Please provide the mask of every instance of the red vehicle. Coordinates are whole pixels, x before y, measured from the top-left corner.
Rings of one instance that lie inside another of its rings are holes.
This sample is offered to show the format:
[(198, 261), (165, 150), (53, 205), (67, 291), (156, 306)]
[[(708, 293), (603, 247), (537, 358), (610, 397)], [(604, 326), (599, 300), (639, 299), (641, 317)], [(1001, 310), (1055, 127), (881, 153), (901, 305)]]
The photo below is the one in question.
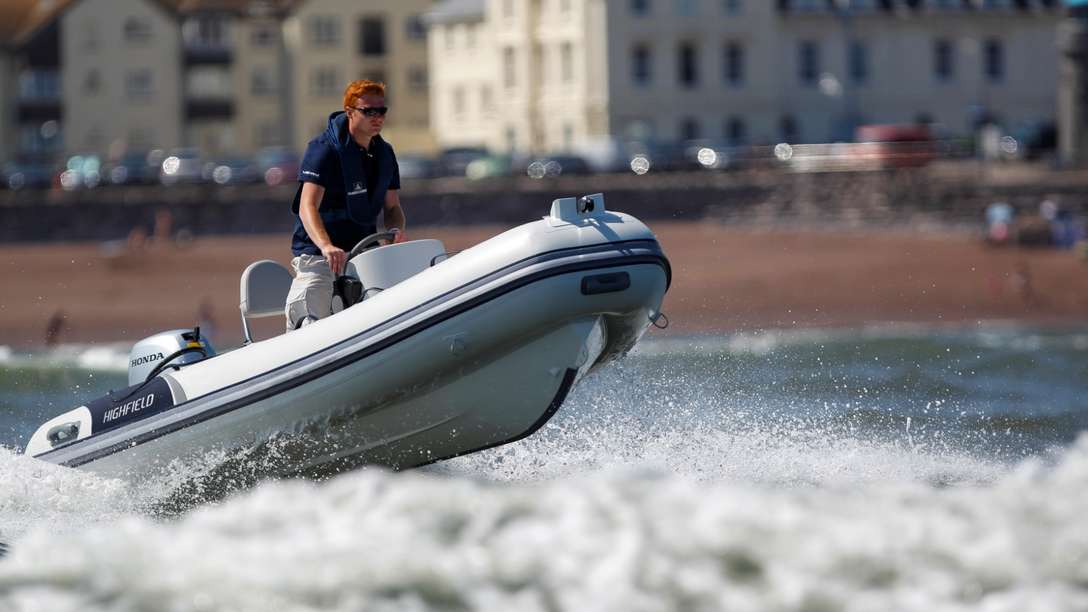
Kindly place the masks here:
[(885, 125), (869, 125), (859, 126), (855, 132), (855, 156), (883, 168), (919, 167), (930, 163), (935, 157), (935, 142), (928, 127), (920, 124), (907, 125), (887, 124)]

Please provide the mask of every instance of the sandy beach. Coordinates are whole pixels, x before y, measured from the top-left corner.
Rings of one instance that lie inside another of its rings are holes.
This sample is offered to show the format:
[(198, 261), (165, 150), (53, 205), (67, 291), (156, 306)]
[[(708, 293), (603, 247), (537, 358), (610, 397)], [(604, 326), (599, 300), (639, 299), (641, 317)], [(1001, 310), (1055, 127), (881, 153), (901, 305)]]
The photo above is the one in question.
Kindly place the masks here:
[[(975, 236), (894, 231), (838, 231), (735, 228), (710, 222), (687, 223), (653, 223), (653, 227), (673, 265), (674, 281), (663, 308), (671, 323), (666, 334), (695, 334), (771, 328), (843, 327), (892, 322), (974, 324), (981, 321), (1008, 320), (1037, 323), (1088, 323), (1088, 264), (1072, 251), (988, 247)], [(135, 252), (97, 243), (0, 245), (0, 267), (5, 281), (0, 292), (0, 345), (28, 348), (44, 345), (51, 318), (60, 321), (59, 342), (133, 341), (157, 331), (203, 323), (221, 348), (237, 345), (242, 340), (238, 312), (239, 274), (249, 262), (265, 258), (287, 263), (290, 257), (288, 236), (199, 237), (185, 246), (153, 243)], [(410, 227), (411, 238), (441, 238), (451, 251), (467, 248), (505, 229), (502, 227)], [(278, 332), (283, 324), (278, 318), (263, 321), (257, 336)]]

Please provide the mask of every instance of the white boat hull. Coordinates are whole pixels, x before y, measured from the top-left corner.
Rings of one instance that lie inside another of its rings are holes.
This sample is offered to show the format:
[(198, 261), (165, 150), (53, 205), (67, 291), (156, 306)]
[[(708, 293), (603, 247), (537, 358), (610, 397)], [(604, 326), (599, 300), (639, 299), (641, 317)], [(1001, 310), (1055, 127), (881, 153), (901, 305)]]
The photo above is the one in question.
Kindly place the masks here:
[[(154, 415), (41, 453), (43, 459), (132, 480), (154, 478), (215, 451), (247, 457), (247, 477), (291, 474), (324, 475), (368, 463), (406, 469), (514, 441), (535, 432), (558, 410), (570, 388), (594, 365), (629, 351), (658, 312), (669, 282), (668, 264), (649, 230), (629, 216), (608, 214), (615, 226), (568, 228), (540, 222), (521, 227), (437, 265), (365, 302), (299, 330), (160, 375), (168, 384), (177, 405)], [(472, 267), (488, 254), (505, 254), (507, 263), (482, 274)], [(522, 246), (526, 236), (544, 239), (544, 245)]]

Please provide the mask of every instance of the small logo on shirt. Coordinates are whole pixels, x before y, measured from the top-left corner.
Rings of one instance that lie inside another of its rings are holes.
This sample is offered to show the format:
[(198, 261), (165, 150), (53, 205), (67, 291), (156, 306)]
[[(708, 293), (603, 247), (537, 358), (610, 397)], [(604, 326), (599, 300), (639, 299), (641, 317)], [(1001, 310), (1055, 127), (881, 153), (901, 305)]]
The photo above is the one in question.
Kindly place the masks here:
[(312, 171), (306, 170), (302, 170), (302, 174), (312, 176), (318, 178), (321, 176), (317, 173)]
[(366, 193), (367, 189), (363, 185), (361, 182), (355, 182), (352, 191), (348, 192), (348, 195), (357, 195)]

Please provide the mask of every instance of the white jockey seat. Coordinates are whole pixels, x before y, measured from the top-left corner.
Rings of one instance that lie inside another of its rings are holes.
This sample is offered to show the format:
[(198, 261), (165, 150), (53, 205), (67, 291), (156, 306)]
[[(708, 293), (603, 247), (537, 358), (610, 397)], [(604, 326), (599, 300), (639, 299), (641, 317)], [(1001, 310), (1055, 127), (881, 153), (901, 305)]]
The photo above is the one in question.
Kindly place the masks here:
[(286, 299), (292, 282), (292, 277), (289, 271), (279, 263), (271, 260), (261, 260), (251, 264), (242, 272), (240, 284), (240, 307), (245, 343), (250, 344), (252, 339), (247, 319), (277, 316), (284, 316)]

